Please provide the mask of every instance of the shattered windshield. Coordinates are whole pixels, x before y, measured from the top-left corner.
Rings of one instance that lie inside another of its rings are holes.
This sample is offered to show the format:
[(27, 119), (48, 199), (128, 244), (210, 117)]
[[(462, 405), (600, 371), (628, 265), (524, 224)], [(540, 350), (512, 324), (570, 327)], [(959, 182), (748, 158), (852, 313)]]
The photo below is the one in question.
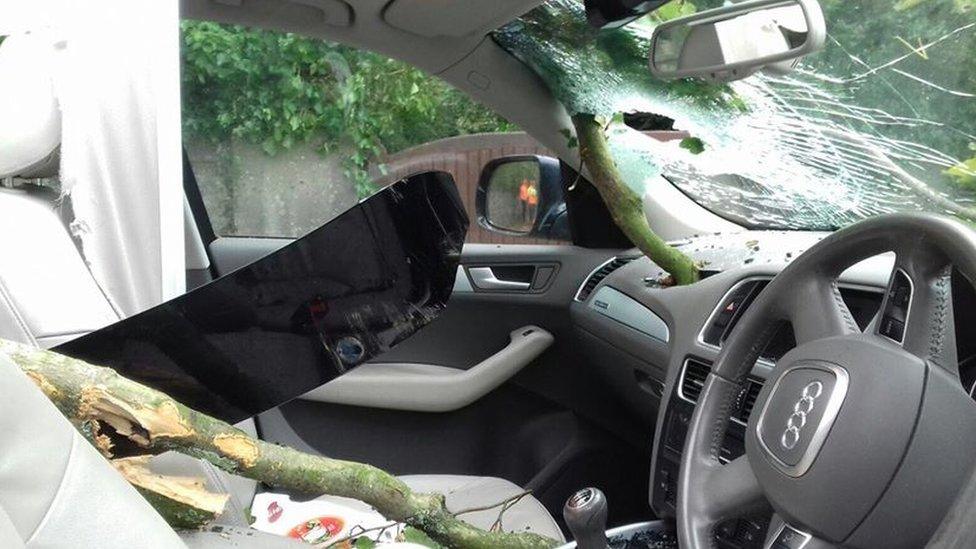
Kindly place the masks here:
[[(707, 209), (749, 227), (796, 229), (833, 229), (876, 214), (898, 211), (931, 211), (976, 221), (976, 0), (822, 0), (828, 34), (825, 49), (806, 58), (789, 74), (760, 74), (732, 84), (718, 85), (686, 80), (666, 82), (655, 79), (647, 69), (649, 38), (656, 23), (723, 4), (722, 0), (674, 1), (622, 29), (597, 31), (587, 26), (581, 0), (551, 0), (495, 32), (495, 40), (538, 73), (571, 114), (588, 113), (607, 117), (610, 147), (627, 184), (640, 194), (649, 181), (663, 176)], [(638, 130), (674, 129), (687, 132), (686, 138), (663, 143)]]

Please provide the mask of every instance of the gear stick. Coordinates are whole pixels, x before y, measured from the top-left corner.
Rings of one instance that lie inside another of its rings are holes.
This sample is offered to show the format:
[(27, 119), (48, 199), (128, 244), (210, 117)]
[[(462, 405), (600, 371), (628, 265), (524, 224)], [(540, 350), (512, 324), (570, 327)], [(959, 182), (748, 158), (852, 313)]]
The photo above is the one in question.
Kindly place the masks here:
[(589, 487), (578, 491), (569, 498), (564, 505), (563, 516), (576, 542), (578, 549), (608, 549), (608, 543), (606, 535), (607, 507), (607, 501), (603, 492), (597, 488)]

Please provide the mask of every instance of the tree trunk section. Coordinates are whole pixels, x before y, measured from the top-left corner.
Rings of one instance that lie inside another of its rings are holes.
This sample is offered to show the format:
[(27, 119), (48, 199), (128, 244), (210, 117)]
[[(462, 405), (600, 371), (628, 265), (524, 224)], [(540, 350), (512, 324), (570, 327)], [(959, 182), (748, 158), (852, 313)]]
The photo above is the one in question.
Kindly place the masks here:
[(186, 407), (165, 394), (122, 377), (110, 368), (100, 367), (52, 352), (0, 340), (0, 352), (7, 354), (69, 419), (77, 424), (94, 421), (109, 425), (118, 433), (152, 453), (172, 450), (205, 460), (230, 473), (254, 479), (279, 488), (315, 495), (325, 494), (353, 498), (369, 504), (386, 518), (415, 527), (447, 547), (479, 549), (500, 548), (548, 548), (557, 545), (556, 541), (533, 533), (488, 532), (467, 524), (446, 509), (443, 495), (415, 493), (397, 477), (370, 465), (316, 456), (256, 439), (224, 422)]

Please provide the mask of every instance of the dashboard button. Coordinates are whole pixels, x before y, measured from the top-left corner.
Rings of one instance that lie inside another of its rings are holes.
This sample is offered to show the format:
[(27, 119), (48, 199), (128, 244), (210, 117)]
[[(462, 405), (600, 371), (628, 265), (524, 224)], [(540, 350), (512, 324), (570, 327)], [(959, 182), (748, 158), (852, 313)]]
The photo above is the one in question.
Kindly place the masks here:
[(811, 536), (784, 524), (783, 527), (777, 535), (773, 543), (773, 547), (779, 549), (802, 549), (808, 542)]
[(903, 339), (905, 325), (904, 323), (890, 316), (885, 316), (882, 320), (880, 330), (881, 334), (900, 343)]

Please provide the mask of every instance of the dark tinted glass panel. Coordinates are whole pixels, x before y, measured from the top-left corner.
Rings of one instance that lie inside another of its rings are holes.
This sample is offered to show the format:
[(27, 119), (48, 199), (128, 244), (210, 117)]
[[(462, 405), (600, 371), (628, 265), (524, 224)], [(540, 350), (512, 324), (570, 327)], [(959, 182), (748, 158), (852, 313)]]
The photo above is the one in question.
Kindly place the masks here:
[(274, 253), (194, 291), (111, 326), (58, 347), (57, 351), (116, 369), (121, 374), (165, 392), (189, 406), (233, 423), (289, 401), (401, 342), (431, 321), (445, 306), (451, 292), (468, 222), (450, 175), (434, 172), (414, 176), (391, 185), (313, 232)]

